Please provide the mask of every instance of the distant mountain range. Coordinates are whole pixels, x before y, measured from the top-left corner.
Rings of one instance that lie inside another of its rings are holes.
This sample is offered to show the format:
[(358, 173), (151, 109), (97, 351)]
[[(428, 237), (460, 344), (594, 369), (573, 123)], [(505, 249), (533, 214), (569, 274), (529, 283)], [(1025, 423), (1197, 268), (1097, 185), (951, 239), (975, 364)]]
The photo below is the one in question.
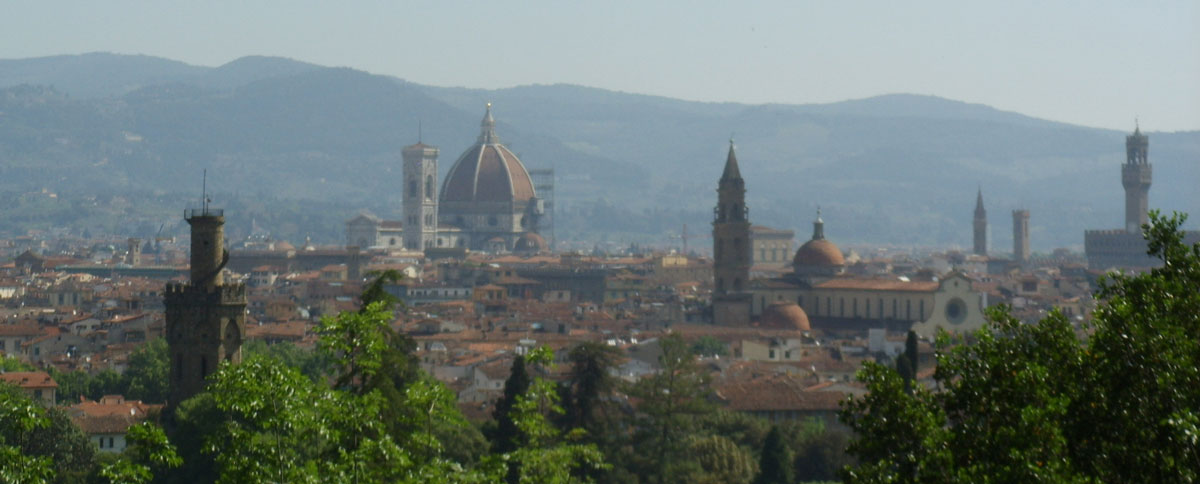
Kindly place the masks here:
[[(400, 149), (419, 140), (440, 147), (443, 174), (476, 137), (485, 102), (493, 102), (500, 137), (531, 167), (556, 169), (557, 235), (560, 240), (669, 244), (685, 222), (692, 234), (707, 232), (714, 192), (730, 137), (735, 139), (754, 223), (794, 229), (805, 240), (817, 205), (822, 206), (828, 236), (841, 244), (969, 246), (975, 191), (981, 187), (989, 213), (993, 247), (1000, 253), (1011, 247), (1011, 208), (1030, 208), (1034, 249), (1081, 245), (1083, 229), (1120, 227), (1123, 205), (1119, 174), (1126, 133), (1057, 123), (937, 97), (897, 94), (828, 104), (762, 105), (693, 102), (568, 85), (539, 85), (497, 90), (433, 87), (344, 68), (331, 68), (274, 57), (244, 57), (214, 69), (159, 58), (98, 53), (0, 61), (0, 198), (20, 213), (0, 214), (0, 231), (12, 234), (63, 223), (81, 230), (146, 234), (162, 225), (179, 232), (178, 209), (198, 196), (204, 168), (216, 199), (231, 209), (231, 237), (262, 230), (282, 238), (340, 241), (343, 221), (362, 209), (393, 218), (400, 210)], [(1192, 193), (1200, 177), (1200, 132), (1149, 133), (1155, 181), (1151, 191), (1151, 206), (1200, 215), (1200, 198)], [(42, 191), (56, 194), (54, 203), (37, 201)]]

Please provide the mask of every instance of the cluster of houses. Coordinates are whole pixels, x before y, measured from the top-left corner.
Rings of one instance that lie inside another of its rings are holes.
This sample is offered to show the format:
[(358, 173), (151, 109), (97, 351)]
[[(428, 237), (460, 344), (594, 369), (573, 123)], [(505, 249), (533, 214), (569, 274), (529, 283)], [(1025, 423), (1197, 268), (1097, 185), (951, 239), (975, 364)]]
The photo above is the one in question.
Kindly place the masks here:
[[(821, 310), (765, 303), (752, 324), (737, 326), (712, 324), (713, 263), (708, 258), (670, 253), (622, 255), (618, 257), (547, 253), (490, 255), (463, 251), (438, 257), (392, 248), (295, 247), (283, 242), (232, 248), (227, 277), (247, 283), (247, 339), (313, 348), (320, 318), (356, 308), (364, 283), (380, 271), (397, 271), (403, 278), (384, 287), (403, 303), (392, 325), (416, 342), (415, 354), (423, 368), (454, 390), (465, 413), (484, 420), (501, 393), (513, 359), (538, 346), (548, 346), (564, 364), (568, 350), (583, 341), (598, 342), (618, 348), (625, 357), (614, 373), (629, 382), (658, 370), (659, 340), (669, 333), (718, 347), (699, 358), (702, 368), (713, 374), (713, 397), (730, 409), (777, 420), (819, 417), (833, 424), (840, 400), (864, 390), (853, 378), (864, 360), (891, 360), (903, 350), (906, 333), (887, 326), (832, 331)], [(43, 369), (53, 367), (61, 371), (124, 371), (132, 351), (164, 334), (162, 291), (168, 281), (187, 277), (186, 254), (130, 240), (119, 250), (97, 253), (56, 243), (32, 248), (0, 243), (0, 250), (8, 250), (8, 262), (0, 266), (0, 353)], [(998, 271), (971, 257), (950, 253), (922, 257), (847, 257), (844, 278), (916, 281), (953, 277), (988, 305), (1007, 304), (1020, 319), (1032, 322), (1056, 308), (1082, 324), (1095, 306), (1090, 294), (1099, 274), (1074, 261)], [(153, 414), (163, 402), (129, 401), (116, 394), (95, 401), (61, 402), (55, 396), (57, 385), (46, 371), (0, 373), (0, 381), (17, 386), (45, 405), (69, 405), (71, 415), (101, 450), (121, 451), (125, 428)], [(933, 347), (922, 340), (920, 379), (931, 379)], [(755, 265), (754, 272), (769, 275), (788, 271), (786, 263)], [(562, 377), (568, 365), (543, 370), (549, 377)], [(868, 294), (876, 284), (855, 289)]]

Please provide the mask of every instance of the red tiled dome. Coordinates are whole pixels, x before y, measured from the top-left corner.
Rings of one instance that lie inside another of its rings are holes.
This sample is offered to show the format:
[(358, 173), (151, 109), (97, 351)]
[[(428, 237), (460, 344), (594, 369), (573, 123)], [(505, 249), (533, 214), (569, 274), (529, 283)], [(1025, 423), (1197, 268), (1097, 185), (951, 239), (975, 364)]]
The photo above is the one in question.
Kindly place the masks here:
[(760, 318), (760, 328), (781, 329), (803, 331), (810, 331), (811, 329), (809, 321), (805, 312), (795, 302), (788, 302), (780, 301), (767, 306), (764, 310)]
[(450, 169), (442, 188), (441, 195), (441, 202), (513, 202), (528, 201), (536, 196), (532, 181), (526, 169), (517, 156), (500, 142), (494, 131), (494, 122), (491, 115), (490, 105), (482, 123), (482, 132), (476, 144), (466, 150)]
[(843, 255), (836, 245), (824, 239), (815, 239), (807, 242), (798, 249), (793, 259), (793, 263), (798, 266), (818, 266), (822, 267), (839, 266), (843, 266), (845, 263)]
[(548, 244), (539, 234), (532, 232), (525, 232), (515, 243), (513, 251), (521, 253), (538, 253), (548, 251)]

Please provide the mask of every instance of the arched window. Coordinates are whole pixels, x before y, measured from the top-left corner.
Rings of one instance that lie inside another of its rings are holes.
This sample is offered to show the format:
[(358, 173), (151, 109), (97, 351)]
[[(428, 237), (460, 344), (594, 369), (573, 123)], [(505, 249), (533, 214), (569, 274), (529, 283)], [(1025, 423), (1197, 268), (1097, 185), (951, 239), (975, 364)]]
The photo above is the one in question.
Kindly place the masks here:
[(434, 189), (433, 176), (428, 174), (426, 178), (425, 189), (425, 198), (430, 199), (434, 199)]
[(408, 196), (411, 198), (417, 198), (419, 195), (417, 181), (416, 179), (410, 179), (408, 185)]
[(925, 316), (925, 307), (924, 300), (919, 301), (919, 306), (920, 320), (924, 322)]

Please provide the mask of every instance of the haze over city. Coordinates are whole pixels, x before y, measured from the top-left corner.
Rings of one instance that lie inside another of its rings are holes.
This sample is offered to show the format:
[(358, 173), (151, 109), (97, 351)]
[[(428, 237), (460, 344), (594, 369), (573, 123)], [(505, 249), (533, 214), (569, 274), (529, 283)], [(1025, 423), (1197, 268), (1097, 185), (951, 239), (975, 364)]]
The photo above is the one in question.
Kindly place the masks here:
[(996, 3), (941, 1), (915, 2), (567, 2), (357, 2), (350, 5), (313, 1), (167, 3), (126, 1), (15, 2), (0, 20), (0, 58), (20, 58), (101, 51), (159, 56), (205, 66), (217, 66), (246, 55), (281, 56), (328, 66), (345, 66), (431, 85), (494, 89), (520, 85), (565, 83), (700, 101), (797, 104), (830, 102), (893, 93), (934, 95), (1071, 124), (1125, 130), (1139, 117), (1146, 129), (1161, 131), (1200, 130), (1200, 4), (1184, 0), (1147, 3), (1107, 0), (1088, 3), (1021, 1)]
[(1200, 196), (1200, 3), (919, 2), (428, 2), (74, 2), (7, 5), (0, 19), (0, 460), (0, 481), (29, 483), (408, 482), (479, 484), (854, 484), (1016, 482), (1195, 482), (1200, 475), (1200, 235)]

